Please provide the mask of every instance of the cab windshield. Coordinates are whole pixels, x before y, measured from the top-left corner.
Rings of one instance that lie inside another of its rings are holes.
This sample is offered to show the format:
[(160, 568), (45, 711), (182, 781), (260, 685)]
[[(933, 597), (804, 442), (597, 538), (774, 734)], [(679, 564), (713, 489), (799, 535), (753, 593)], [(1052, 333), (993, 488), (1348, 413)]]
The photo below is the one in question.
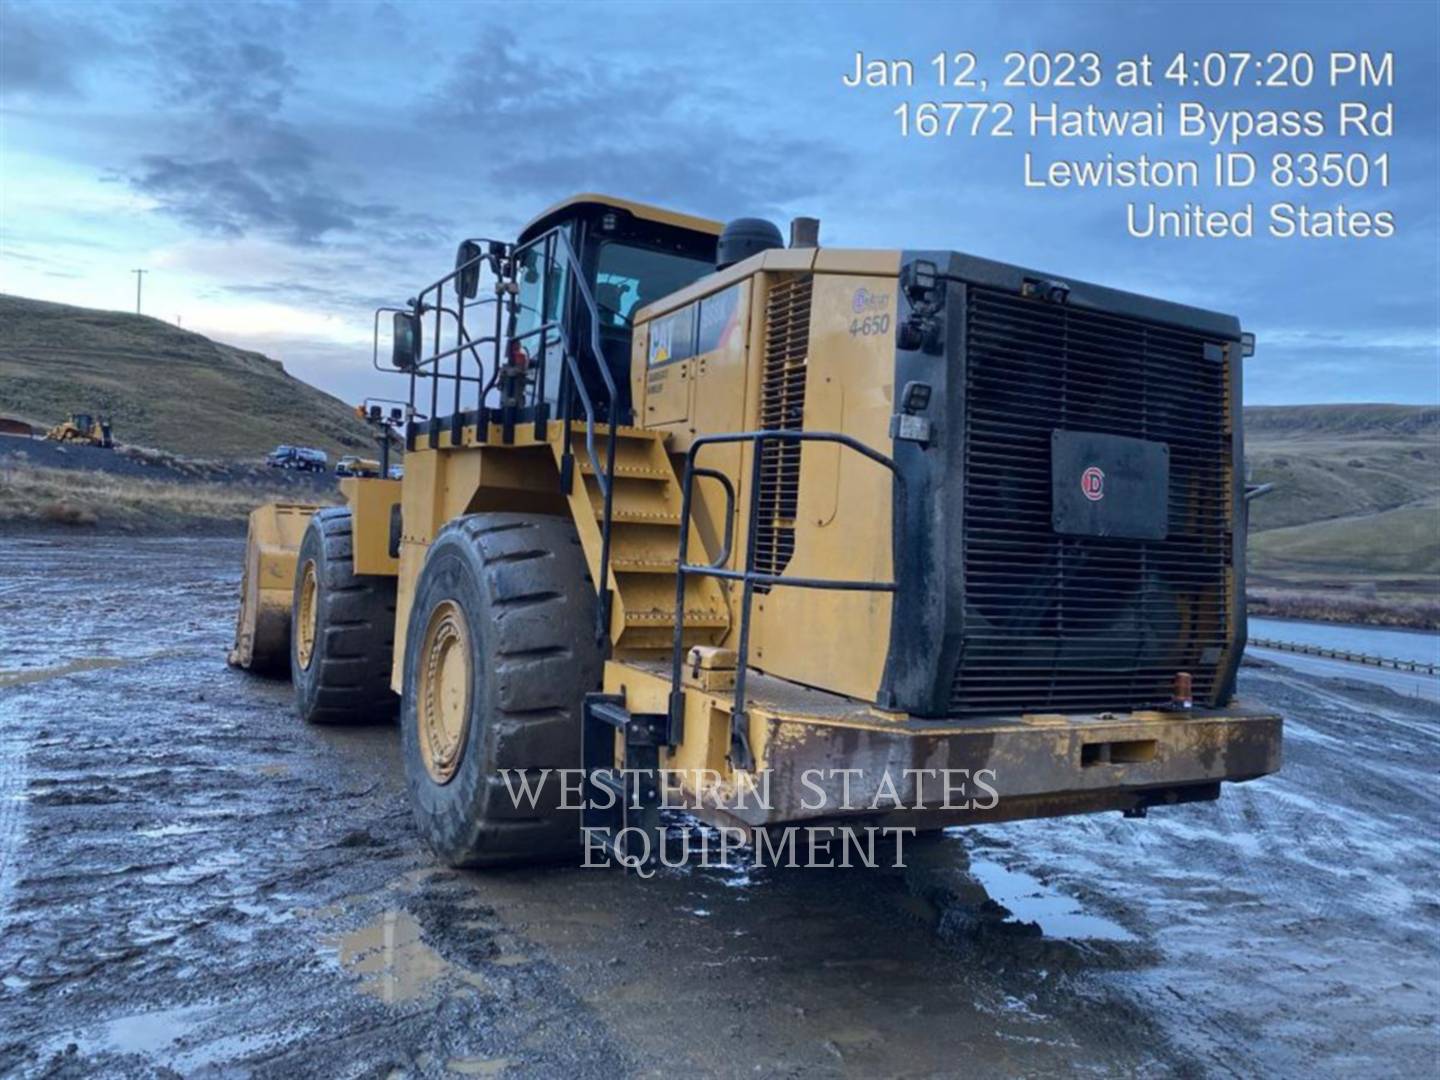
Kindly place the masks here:
[(630, 328), (635, 311), (686, 286), (713, 271), (713, 262), (668, 251), (636, 246), (616, 241), (603, 242), (598, 253), (595, 296), (603, 327)]

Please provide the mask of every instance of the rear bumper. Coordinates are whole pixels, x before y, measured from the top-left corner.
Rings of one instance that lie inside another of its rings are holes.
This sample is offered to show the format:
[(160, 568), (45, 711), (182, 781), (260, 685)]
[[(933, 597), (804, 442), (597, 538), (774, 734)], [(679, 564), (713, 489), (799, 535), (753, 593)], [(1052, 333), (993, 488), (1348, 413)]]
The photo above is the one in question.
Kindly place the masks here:
[[(673, 775), (682, 803), (710, 823), (748, 827), (863, 819), (870, 823), (931, 829), (954, 825), (1148, 807), (1217, 797), (1221, 783), (1251, 780), (1281, 768), (1282, 718), (1237, 702), (1226, 708), (1091, 715), (1030, 714), (990, 719), (918, 720), (757, 673), (750, 679), (746, 720), (757, 767), (754, 773), (736, 772), (730, 765), (732, 695), (728, 688), (705, 688), (685, 674), (683, 737), (678, 745), (661, 750), (658, 765)], [(665, 715), (670, 688), (666, 664), (614, 661), (606, 664), (605, 687), (632, 714)], [(615, 765), (623, 764), (622, 740), (616, 739)]]
[(769, 718), (764, 766), (771, 771), (766, 807), (715, 807), (725, 817), (750, 826), (816, 819), (874, 817), (881, 824), (924, 828), (1113, 810), (1136, 811), (1150, 806), (1216, 798), (1221, 782), (1242, 782), (1277, 771), (1281, 764), (1282, 720), (1277, 716), (1235, 708), (1194, 713), (1144, 713), (1103, 717), (1044, 716), (938, 725), (920, 722), (857, 727), (825, 724), (806, 719)]

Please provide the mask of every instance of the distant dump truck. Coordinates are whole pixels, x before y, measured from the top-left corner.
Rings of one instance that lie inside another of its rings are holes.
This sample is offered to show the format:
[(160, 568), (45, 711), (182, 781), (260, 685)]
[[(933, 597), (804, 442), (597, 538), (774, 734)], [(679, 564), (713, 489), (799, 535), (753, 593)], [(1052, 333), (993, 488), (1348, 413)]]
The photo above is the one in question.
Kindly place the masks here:
[(378, 460), (362, 458), (356, 455), (345, 455), (337, 461), (334, 471), (336, 476), (349, 477), (375, 478), (381, 476), (381, 465)]
[(46, 438), (53, 441), (94, 446), (108, 449), (113, 448), (112, 430), (110, 418), (94, 416), (87, 413), (72, 413), (66, 420), (49, 429), (46, 434)]
[[(1241, 368), (1251, 345), (1235, 318), (950, 251), (820, 248), (817, 222), (797, 218), (788, 248), (768, 221), (719, 222), (589, 194), (551, 207), (510, 240), (465, 240), (453, 269), (393, 309), (392, 367), (407, 382), (404, 479), (344, 479), (344, 507), (266, 506), (252, 512), (233, 664), (290, 671), (300, 718), (328, 724), (400, 714), (404, 765), (418, 829), (443, 860), (463, 866), (546, 859), (600, 841), (624, 859), (637, 835), (657, 832), (661, 802), (754, 834), (798, 823), (872, 822), (920, 829), (1214, 800), (1225, 782), (1251, 781), (1280, 767), (1282, 720), (1235, 697), (1246, 633)], [(579, 810), (561, 770), (584, 776)]]

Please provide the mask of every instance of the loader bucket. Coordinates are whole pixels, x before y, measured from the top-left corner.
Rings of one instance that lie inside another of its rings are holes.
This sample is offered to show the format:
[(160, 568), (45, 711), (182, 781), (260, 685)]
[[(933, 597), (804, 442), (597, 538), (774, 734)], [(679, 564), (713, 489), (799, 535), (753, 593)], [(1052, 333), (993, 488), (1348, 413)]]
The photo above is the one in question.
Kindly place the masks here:
[(288, 673), (292, 597), (298, 552), (311, 515), (320, 507), (313, 505), (270, 503), (257, 508), (250, 513), (234, 645), (227, 660), (231, 665), (260, 673), (282, 675)]

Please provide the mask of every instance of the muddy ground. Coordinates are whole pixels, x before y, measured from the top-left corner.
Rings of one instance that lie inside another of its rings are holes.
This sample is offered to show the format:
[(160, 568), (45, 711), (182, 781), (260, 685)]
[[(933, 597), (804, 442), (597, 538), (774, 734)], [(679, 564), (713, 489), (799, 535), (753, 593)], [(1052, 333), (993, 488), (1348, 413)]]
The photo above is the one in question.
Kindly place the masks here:
[(695, 870), (642, 882), (618, 872), (572, 868), (461, 874), (437, 866), (411, 834), (393, 727), (304, 729), (291, 718), (288, 689), (225, 668), (241, 548), (239, 541), (0, 538), (0, 1075), (156, 1076), (731, 1075), (1436, 1075), (1440, 994), (1440, 798), (1436, 778), (1440, 709), (1371, 686), (1265, 669), (1244, 672), (1243, 694), (1287, 716), (1286, 768), (1278, 776), (1227, 789), (1220, 802), (1170, 808), (1136, 821), (1112, 815), (969, 830), (913, 847), (905, 871)]

